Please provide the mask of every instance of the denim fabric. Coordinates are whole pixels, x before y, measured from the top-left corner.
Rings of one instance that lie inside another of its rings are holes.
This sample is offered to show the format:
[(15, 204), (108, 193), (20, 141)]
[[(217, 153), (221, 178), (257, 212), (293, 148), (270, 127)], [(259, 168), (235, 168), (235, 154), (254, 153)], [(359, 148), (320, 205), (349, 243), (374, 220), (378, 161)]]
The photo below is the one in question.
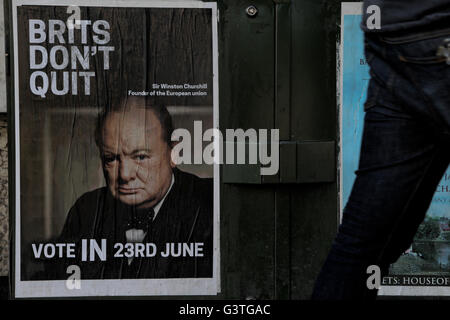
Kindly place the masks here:
[(419, 225), (423, 220), (437, 186), (450, 162), (450, 66), (445, 59), (436, 55), (437, 49), (450, 35), (450, 31), (435, 30), (430, 32), (403, 35), (399, 37), (390, 37), (386, 35), (366, 34), (366, 58), (370, 66), (371, 77), (365, 105), (364, 129), (359, 164), (351, 194), (344, 209), (342, 221), (330, 252), (317, 280), (312, 299), (376, 299), (377, 290), (368, 290), (366, 284), (368, 276), (366, 272), (368, 265), (379, 265), (384, 275), (390, 266), (410, 245)]

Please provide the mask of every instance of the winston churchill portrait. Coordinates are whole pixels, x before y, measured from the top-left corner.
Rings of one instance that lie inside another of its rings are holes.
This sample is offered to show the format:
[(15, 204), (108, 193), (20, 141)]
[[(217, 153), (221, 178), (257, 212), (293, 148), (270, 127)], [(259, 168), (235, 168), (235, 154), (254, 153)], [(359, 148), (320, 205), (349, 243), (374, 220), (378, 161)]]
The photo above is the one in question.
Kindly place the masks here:
[[(75, 243), (73, 257), (48, 260), (44, 278), (63, 279), (68, 278), (67, 267), (71, 265), (79, 266), (81, 279), (185, 278), (213, 277), (213, 179), (200, 178), (177, 168), (171, 157), (172, 144), (171, 137), (173, 129), (171, 116), (165, 106), (149, 104), (143, 97), (128, 97), (119, 104), (112, 106), (99, 115), (95, 132), (95, 139), (101, 160), (106, 186), (87, 192), (77, 199), (69, 211), (62, 231), (57, 243)], [(82, 251), (83, 246), (90, 248), (91, 242), (106, 250), (103, 259), (96, 255), (94, 261), (90, 261), (90, 250)]]

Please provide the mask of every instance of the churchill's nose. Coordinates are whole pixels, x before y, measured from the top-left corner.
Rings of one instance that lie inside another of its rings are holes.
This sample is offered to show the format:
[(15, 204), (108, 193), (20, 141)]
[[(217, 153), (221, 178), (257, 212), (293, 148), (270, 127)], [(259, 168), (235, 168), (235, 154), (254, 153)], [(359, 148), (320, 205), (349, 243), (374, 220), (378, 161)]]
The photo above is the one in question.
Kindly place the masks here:
[(136, 164), (130, 159), (121, 159), (119, 167), (119, 176), (121, 183), (126, 183), (135, 179), (136, 175)]

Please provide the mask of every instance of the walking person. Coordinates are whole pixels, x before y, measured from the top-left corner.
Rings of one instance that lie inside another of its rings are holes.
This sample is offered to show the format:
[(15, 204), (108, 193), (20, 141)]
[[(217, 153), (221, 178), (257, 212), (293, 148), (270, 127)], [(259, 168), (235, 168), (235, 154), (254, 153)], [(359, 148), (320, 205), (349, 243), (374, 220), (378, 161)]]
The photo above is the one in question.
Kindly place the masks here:
[[(380, 266), (382, 276), (387, 274), (389, 266), (411, 245), (414, 236), (426, 213), (436, 189), (450, 162), (450, 0), (365, 0), (363, 7), (364, 13), (361, 26), (365, 33), (365, 55), (370, 68), (371, 78), (364, 107), (365, 111), (364, 127), (359, 164), (351, 194), (345, 206), (341, 225), (317, 280), (312, 297), (313, 300), (376, 299), (377, 289), (370, 290), (367, 286), (367, 268), (372, 265)], [(380, 28), (368, 28), (366, 21), (370, 16), (366, 9), (375, 4), (380, 10)]]

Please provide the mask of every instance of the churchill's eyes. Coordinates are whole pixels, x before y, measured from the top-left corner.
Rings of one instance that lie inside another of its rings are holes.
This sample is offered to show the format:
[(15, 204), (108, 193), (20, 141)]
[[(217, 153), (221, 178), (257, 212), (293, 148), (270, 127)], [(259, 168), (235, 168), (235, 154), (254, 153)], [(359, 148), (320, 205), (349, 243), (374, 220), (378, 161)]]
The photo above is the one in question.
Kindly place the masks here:
[(134, 160), (139, 161), (143, 161), (150, 158), (149, 155), (145, 154), (136, 154), (138, 155), (134, 155), (133, 158)]
[[(121, 159), (120, 155), (118, 155), (104, 154), (102, 158), (103, 159), (103, 163), (107, 165), (109, 164), (113, 164), (116, 161), (120, 161), (125, 159)], [(140, 162), (145, 160), (150, 159), (150, 155), (146, 154), (136, 154), (125, 158), (132, 160), (136, 162)]]
[(135, 157), (139, 160), (144, 160), (150, 158), (146, 155), (139, 155)]
[(104, 155), (103, 157), (103, 161), (105, 164), (109, 164), (117, 160), (118, 158), (118, 156), (112, 155)]

